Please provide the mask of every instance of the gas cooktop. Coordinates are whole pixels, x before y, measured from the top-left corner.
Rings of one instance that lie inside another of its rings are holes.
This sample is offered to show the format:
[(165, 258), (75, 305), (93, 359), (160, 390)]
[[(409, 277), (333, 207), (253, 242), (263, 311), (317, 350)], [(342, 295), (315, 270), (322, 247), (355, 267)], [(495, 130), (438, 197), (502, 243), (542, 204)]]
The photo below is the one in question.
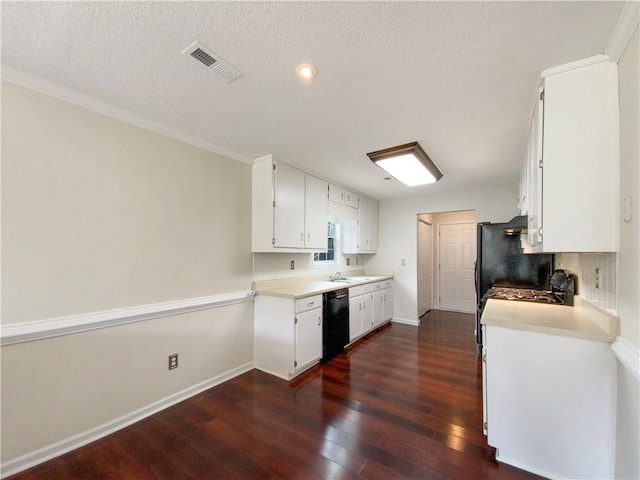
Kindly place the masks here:
[(562, 303), (561, 299), (560, 299), (550, 291), (523, 288), (503, 287), (491, 287), (485, 295), (485, 298), (536, 302), (545, 303)]

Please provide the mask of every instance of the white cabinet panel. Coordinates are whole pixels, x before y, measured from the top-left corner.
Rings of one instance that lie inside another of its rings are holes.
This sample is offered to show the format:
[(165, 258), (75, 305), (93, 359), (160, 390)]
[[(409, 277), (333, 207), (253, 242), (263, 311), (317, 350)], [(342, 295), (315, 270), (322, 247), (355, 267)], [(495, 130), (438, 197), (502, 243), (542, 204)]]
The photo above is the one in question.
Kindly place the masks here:
[(532, 122), (528, 149), (527, 186), (528, 240), (533, 252), (613, 252), (618, 250), (618, 232), (619, 208), (618, 204), (619, 176), (619, 118), (617, 65), (602, 55), (542, 72), (543, 84)]
[(378, 204), (377, 200), (364, 196), (358, 196), (358, 221), (347, 220), (343, 222), (343, 253), (349, 254), (364, 253), (376, 253), (377, 249), (378, 227)]
[(256, 368), (286, 380), (290, 380), (303, 371), (318, 363), (322, 355), (322, 296), (318, 295), (296, 300), (289, 298), (276, 297), (265, 295), (257, 295), (255, 300), (254, 317), (254, 356)]
[(363, 308), (362, 295), (352, 297), (350, 292), (349, 307), (349, 329), (350, 337), (349, 335), (350, 342), (353, 341), (362, 335), (363, 331), (363, 314), (362, 312)]
[(281, 162), (276, 161), (269, 155), (256, 160), (252, 169), (252, 252), (314, 252), (325, 251), (327, 246), (328, 194), (328, 182), (312, 176)]
[(352, 192), (348, 191), (345, 190), (345, 195), (344, 204), (349, 207), (357, 209), (359, 205), (358, 204), (358, 195)]
[(305, 243), (304, 235), (305, 227), (305, 203), (300, 200), (305, 198), (305, 173), (281, 163), (276, 163), (277, 167), (274, 171), (275, 208), (274, 213), (275, 220), (274, 229), (275, 247), (282, 247), (303, 248)]
[(318, 361), (322, 355), (322, 308), (318, 308), (296, 315), (296, 320), (295, 367), (296, 369), (303, 368)]
[(485, 405), (489, 444), (498, 450), (496, 459), (550, 478), (614, 478), (615, 404), (616, 360), (609, 343), (492, 326), (484, 326), (486, 365), (484, 379), (486, 400)]
[(329, 201), (340, 204), (344, 204), (345, 200), (345, 191), (343, 188), (333, 184), (329, 184)]
[(327, 232), (328, 210), (327, 194), (329, 185), (327, 182), (307, 174), (306, 177), (306, 188), (304, 208), (305, 212), (305, 229), (304, 246), (308, 249), (318, 249), (325, 250), (327, 246)]
[(372, 301), (373, 319), (373, 329), (388, 321), (392, 318), (393, 310), (393, 294), (390, 281), (384, 281), (372, 284), (372, 290), (373, 288), (371, 303)]

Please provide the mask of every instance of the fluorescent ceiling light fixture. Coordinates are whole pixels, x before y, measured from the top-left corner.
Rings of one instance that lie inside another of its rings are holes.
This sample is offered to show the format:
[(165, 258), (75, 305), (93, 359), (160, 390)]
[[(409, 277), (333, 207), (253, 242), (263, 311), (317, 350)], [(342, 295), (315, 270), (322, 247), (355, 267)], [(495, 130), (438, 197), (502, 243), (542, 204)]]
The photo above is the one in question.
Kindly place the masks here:
[(369, 153), (367, 153), (368, 157), (377, 165), (399, 181), (408, 186), (414, 186), (434, 183), (440, 179), (443, 175), (427, 154), (417, 142), (397, 146)]
[(309, 64), (301, 64), (296, 69), (296, 74), (302, 79), (307, 81), (311, 80), (317, 76), (317, 69), (313, 65)]

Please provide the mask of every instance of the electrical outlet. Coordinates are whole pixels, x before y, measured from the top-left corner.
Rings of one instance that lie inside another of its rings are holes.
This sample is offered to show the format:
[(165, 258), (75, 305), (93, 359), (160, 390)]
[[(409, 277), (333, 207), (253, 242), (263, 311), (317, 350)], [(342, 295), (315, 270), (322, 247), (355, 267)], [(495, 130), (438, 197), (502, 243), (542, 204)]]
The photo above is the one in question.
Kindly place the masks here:
[(178, 353), (173, 354), (169, 355), (168, 360), (168, 369), (170, 370), (178, 368)]
[(350, 258), (346, 258), (346, 265), (349, 266), (350, 266)]
[(295, 269), (295, 261), (293, 260), (291, 260), (290, 265), (290, 269), (293, 270)]
[(595, 288), (598, 289), (600, 288), (600, 268), (596, 268), (595, 271)]
[(406, 266), (406, 259), (402, 258), (404, 259), (401, 259), (401, 266)]

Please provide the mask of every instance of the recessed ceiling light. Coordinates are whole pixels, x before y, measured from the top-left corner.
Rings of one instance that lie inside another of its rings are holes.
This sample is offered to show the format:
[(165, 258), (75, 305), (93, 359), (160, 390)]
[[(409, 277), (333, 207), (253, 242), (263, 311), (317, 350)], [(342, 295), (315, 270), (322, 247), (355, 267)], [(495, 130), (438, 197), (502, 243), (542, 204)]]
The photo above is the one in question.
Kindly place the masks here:
[(317, 68), (310, 64), (300, 64), (296, 69), (296, 73), (300, 79), (308, 81), (311, 80), (317, 76)]
[(373, 152), (367, 154), (370, 159), (377, 165), (399, 181), (408, 186), (422, 185), (437, 182), (443, 175), (442, 173), (417, 142), (407, 144), (401, 145)]

